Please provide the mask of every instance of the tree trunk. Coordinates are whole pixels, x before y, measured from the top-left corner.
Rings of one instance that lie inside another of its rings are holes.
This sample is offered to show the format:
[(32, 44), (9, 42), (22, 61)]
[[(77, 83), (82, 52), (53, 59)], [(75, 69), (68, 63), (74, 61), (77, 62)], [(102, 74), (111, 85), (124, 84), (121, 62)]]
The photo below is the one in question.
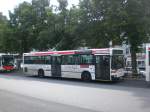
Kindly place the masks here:
[(137, 63), (136, 59), (137, 59), (136, 55), (136, 51), (135, 48), (136, 50), (135, 46), (131, 46), (130, 50), (131, 52), (131, 57), (132, 71), (132, 75), (137, 75), (138, 74), (137, 71)]

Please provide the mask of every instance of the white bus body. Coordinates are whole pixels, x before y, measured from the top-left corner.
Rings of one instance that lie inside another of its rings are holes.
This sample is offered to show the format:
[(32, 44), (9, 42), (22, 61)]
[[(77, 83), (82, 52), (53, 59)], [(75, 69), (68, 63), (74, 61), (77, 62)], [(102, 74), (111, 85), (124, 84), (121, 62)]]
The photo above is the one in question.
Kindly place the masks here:
[(146, 65), (146, 81), (149, 82), (150, 82), (150, 44), (146, 44), (146, 55), (145, 59)]
[(59, 77), (74, 78), (86, 80), (92, 79), (90, 80), (113, 80), (118, 79), (124, 75), (124, 65), (123, 50), (118, 48), (108, 48), (104, 49), (94, 49), (82, 50), (62, 51), (42, 52), (23, 53), (23, 70), (25, 74), (32, 75), (46, 76)]

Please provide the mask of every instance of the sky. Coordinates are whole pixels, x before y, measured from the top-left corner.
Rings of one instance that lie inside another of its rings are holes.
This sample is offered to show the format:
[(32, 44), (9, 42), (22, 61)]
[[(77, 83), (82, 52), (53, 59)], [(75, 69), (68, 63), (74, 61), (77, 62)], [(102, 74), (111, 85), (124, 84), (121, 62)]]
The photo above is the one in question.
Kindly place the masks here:
[[(33, 0), (0, 0), (0, 12), (2, 12), (4, 16), (5, 14), (8, 18), (9, 17), (8, 14), (9, 9), (10, 11), (14, 11), (12, 10), (20, 4), (18, 3), (22, 3), (24, 1), (30, 2)], [(79, 1), (77, 0), (68, 0), (69, 6), (70, 7), (73, 5), (71, 4), (77, 5)], [(51, 4), (56, 5), (58, 5), (57, 0), (51, 0)]]

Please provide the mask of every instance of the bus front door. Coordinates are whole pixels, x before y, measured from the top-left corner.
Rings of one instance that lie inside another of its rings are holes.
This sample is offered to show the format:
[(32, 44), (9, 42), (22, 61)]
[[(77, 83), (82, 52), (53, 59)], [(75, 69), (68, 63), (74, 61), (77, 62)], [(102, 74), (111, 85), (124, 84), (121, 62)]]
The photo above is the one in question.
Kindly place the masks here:
[(61, 56), (52, 56), (52, 61), (51, 68), (51, 72), (53, 77), (61, 77)]
[(110, 80), (110, 56), (99, 55), (97, 56), (96, 57), (96, 64), (95, 68), (96, 66), (95, 71), (96, 77), (94, 78), (101, 80)]

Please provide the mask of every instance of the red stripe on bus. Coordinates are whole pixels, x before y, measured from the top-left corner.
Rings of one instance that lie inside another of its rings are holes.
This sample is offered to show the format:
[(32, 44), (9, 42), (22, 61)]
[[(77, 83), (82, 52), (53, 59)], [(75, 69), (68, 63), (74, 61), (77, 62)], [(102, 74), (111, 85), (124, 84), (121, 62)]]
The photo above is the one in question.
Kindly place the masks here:
[(63, 52), (56, 52), (57, 55), (57, 53), (60, 54), (75, 54), (75, 52), (73, 51), (65, 51), (67, 52), (61, 51)]
[(32, 54), (32, 55), (37, 56), (52, 55), (55, 54), (60, 54), (64, 55), (75, 54), (73, 51), (65, 51), (67, 52), (61, 51), (63, 52), (57, 51), (53, 51), (55, 52), (42, 52), (44, 53), (41, 52)]
[(80, 65), (80, 68), (89, 68), (89, 65)]

